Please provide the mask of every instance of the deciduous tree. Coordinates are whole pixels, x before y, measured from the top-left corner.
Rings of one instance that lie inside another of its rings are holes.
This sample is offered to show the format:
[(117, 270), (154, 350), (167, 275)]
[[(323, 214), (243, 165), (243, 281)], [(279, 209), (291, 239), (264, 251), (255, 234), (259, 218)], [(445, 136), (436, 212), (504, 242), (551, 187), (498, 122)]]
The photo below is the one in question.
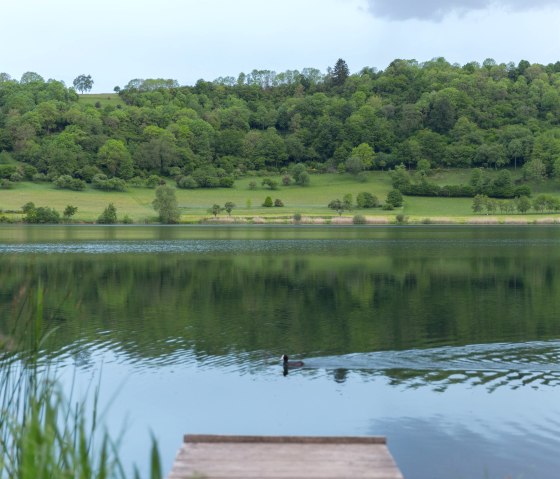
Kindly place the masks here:
[(152, 205), (158, 213), (160, 222), (166, 224), (178, 223), (180, 215), (178, 204), (174, 189), (166, 185), (161, 185), (156, 190), (156, 196), (152, 203)]
[(88, 92), (92, 89), (94, 82), (91, 75), (81, 74), (73, 80), (73, 85), (75, 89), (81, 93)]

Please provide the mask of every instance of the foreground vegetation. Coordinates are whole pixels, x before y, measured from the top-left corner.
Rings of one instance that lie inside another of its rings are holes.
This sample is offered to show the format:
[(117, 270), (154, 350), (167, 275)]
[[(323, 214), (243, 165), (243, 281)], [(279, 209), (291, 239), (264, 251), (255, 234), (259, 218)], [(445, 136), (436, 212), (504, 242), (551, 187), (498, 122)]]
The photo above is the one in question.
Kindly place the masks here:
[[(41, 357), (48, 345), (50, 332), (46, 331), (43, 316), (43, 291), (40, 281), (34, 295), (30, 294), (14, 298), (12, 311), (19, 311), (12, 330), (7, 334), (0, 334), (0, 477), (24, 479), (117, 479), (129, 477), (119, 459), (118, 444), (106, 432), (100, 431), (100, 418), (97, 411), (98, 390), (91, 400), (69, 397), (57, 382), (52, 366), (44, 363)], [(151, 458), (151, 479), (158, 479), (162, 477), (159, 454), (154, 442)], [(139, 473), (135, 469), (133, 477), (140, 478)], [(7, 325), (11, 315), (6, 316)]]

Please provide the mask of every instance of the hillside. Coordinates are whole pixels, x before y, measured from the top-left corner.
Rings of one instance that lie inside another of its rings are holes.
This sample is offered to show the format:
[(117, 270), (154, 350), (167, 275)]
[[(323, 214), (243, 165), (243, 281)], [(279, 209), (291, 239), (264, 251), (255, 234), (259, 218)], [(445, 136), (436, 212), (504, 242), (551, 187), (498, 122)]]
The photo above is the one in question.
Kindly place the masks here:
[[(302, 162), (309, 172), (387, 170), (403, 163), (407, 168), (522, 168), (525, 179), (535, 181), (560, 175), (560, 63), (541, 65), (522, 61), (517, 65), (486, 60), (483, 64), (452, 65), (440, 58), (422, 64), (412, 60), (394, 60), (384, 72), (368, 68), (351, 75), (343, 59), (325, 74), (313, 68), (285, 72), (257, 71), (211, 82), (201, 80), (193, 86), (179, 86), (174, 80), (132, 80), (115, 95), (78, 95), (59, 81), (44, 81), (38, 74), (27, 75), (25, 83), (12, 80), (5, 74), (0, 75), (0, 176), (6, 188), (22, 180), (53, 181), (65, 174), (88, 183), (116, 179), (139, 184), (151, 175), (173, 178), (181, 188), (227, 186), (250, 171), (282, 172), (291, 166)], [(123, 187), (121, 182), (105, 183), (107, 189)]]

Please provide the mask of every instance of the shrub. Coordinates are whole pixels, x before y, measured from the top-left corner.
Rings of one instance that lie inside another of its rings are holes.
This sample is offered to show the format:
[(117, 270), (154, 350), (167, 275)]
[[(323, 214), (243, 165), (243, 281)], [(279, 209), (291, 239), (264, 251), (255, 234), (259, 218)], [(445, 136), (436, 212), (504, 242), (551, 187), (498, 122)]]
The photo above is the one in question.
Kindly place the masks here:
[(24, 180), (24, 176), (21, 171), (16, 171), (10, 176), (9, 180), (12, 182), (20, 182)]
[(122, 223), (125, 224), (132, 224), (134, 223), (132, 219), (127, 215), (125, 215), (122, 220)]
[(67, 189), (75, 191), (83, 191), (86, 187), (85, 181), (75, 178), (74, 178), (69, 175), (62, 175), (53, 182), (55, 187), (58, 189)]
[(296, 222), (300, 222), (302, 218), (302, 217), (301, 213), (297, 212), (293, 214), (293, 220)]
[(107, 179), (106, 175), (102, 174), (97, 174), (99, 175), (95, 175), (92, 181), (92, 185), (94, 188), (106, 191), (121, 191), (121, 192), (126, 190), (126, 183), (123, 179), (117, 178), (113, 178)]
[(400, 214), (396, 215), (396, 223), (399, 224), (404, 224), (408, 223), (408, 217), (403, 214)]
[(0, 164), (0, 178), (7, 179), (9, 179), (13, 174), (17, 172), (17, 167), (14, 165), (10, 165)]
[(37, 173), (33, 175), (32, 180), (32, 181), (37, 183), (40, 182), (44, 182), (48, 180), (47, 175), (46, 175), (43, 173)]
[(198, 183), (190, 176), (180, 176), (176, 181), (177, 187), (178, 187), (182, 189), (194, 189), (198, 188)]
[(14, 187), (14, 183), (11, 181), (7, 179), (3, 178), (4, 179), (0, 179), (0, 188), (5, 189), (11, 189)]
[(391, 190), (387, 195), (386, 203), (389, 204), (394, 207), (401, 207), (403, 203), (403, 198), (402, 194), (399, 190), (395, 189)]
[(302, 171), (297, 177), (295, 181), (298, 186), (308, 186), (310, 183), (310, 176), (308, 172), (306, 171)]
[(372, 194), (368, 192), (359, 192), (356, 198), (356, 203), (359, 208), (370, 208), (377, 207), (379, 204), (378, 198)]
[(277, 207), (283, 207), (284, 205), (284, 204), (281, 199), (275, 199), (274, 202), (274, 206)]
[(257, 187), (257, 183), (255, 181), (251, 181), (248, 186), (250, 190), (255, 190)]
[(382, 207), (383, 210), (390, 211), (394, 209), (394, 207), (393, 205), (389, 203), (385, 203)]
[(91, 165), (87, 165), (80, 169), (76, 172), (76, 176), (80, 178), (88, 183), (92, 182), (94, 177), (99, 174), (101, 173), (100, 169), (95, 166)]
[(264, 203), (261, 205), (264, 207), (271, 207), (273, 206), (273, 202), (271, 197), (269, 196), (268, 195), (265, 199)]
[(296, 185), (301, 186), (308, 186), (310, 183), (310, 178), (306, 165), (302, 163), (298, 163), (298, 164), (291, 166), (289, 169)]
[(33, 202), (29, 202), (22, 206), (22, 212), (25, 214), (27, 214), (32, 211), (35, 210), (35, 205)]
[(32, 180), (33, 176), (38, 173), (37, 168), (31, 165), (25, 164), (23, 167), (23, 173), (26, 179), (31, 180)]
[(288, 175), (284, 175), (282, 179), (282, 184), (285, 186), (289, 186), (291, 184), (292, 180), (290, 176)]
[(55, 210), (51, 208), (47, 207), (39, 207), (35, 208), (27, 207), (26, 210), (26, 216), (24, 217), (24, 221), (31, 224), (42, 224), (53, 223), (55, 224), (60, 222), (60, 214)]
[(357, 225), (366, 224), (367, 222), (365, 216), (358, 214), (353, 217), (353, 224), (359, 224)]
[(521, 185), (516, 187), (515, 187), (513, 191), (513, 196), (516, 197), (520, 197), (524, 196), (527, 197), (531, 197), (532, 193), (531, 189), (529, 186), (525, 185)]
[(138, 176), (135, 176), (127, 181), (129, 185), (138, 187), (145, 186), (145, 181), (142, 177)]
[(233, 187), (234, 183), (234, 179), (232, 177), (226, 176), (228, 177), (223, 177), (219, 178), (219, 186), (225, 188), (229, 188)]
[(268, 186), (271, 190), (276, 190), (278, 187), (278, 183), (270, 178), (264, 178), (261, 183), (263, 187), (264, 186)]
[(146, 180), (145, 185), (146, 183), (146, 187), (155, 189), (160, 183), (160, 177), (156, 175), (150, 175)]
[(113, 203), (110, 203), (104, 210), (102, 214), (98, 217), (97, 223), (102, 224), (115, 224), (117, 221), (117, 211)]

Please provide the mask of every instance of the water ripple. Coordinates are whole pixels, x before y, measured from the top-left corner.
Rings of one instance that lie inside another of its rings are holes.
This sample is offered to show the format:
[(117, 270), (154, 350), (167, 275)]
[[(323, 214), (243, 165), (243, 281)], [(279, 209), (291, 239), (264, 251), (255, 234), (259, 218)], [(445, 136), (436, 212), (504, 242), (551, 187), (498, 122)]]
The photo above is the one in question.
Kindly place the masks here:
[(159, 253), (191, 253), (195, 254), (249, 252), (276, 252), (295, 251), (321, 253), (333, 251), (344, 251), (350, 248), (370, 248), (374, 246), (397, 247), (406, 249), (416, 248), (421, 244), (423, 248), (438, 252), (441, 248), (452, 249), (462, 245), (496, 247), (559, 246), (560, 239), (516, 239), (512, 238), (488, 239), (431, 239), (427, 240), (415, 238), (408, 239), (398, 238), (389, 239), (218, 239), (206, 240), (202, 239), (176, 240), (111, 240), (67, 242), (63, 241), (30, 243), (0, 243), (0, 254), (86, 254)]

